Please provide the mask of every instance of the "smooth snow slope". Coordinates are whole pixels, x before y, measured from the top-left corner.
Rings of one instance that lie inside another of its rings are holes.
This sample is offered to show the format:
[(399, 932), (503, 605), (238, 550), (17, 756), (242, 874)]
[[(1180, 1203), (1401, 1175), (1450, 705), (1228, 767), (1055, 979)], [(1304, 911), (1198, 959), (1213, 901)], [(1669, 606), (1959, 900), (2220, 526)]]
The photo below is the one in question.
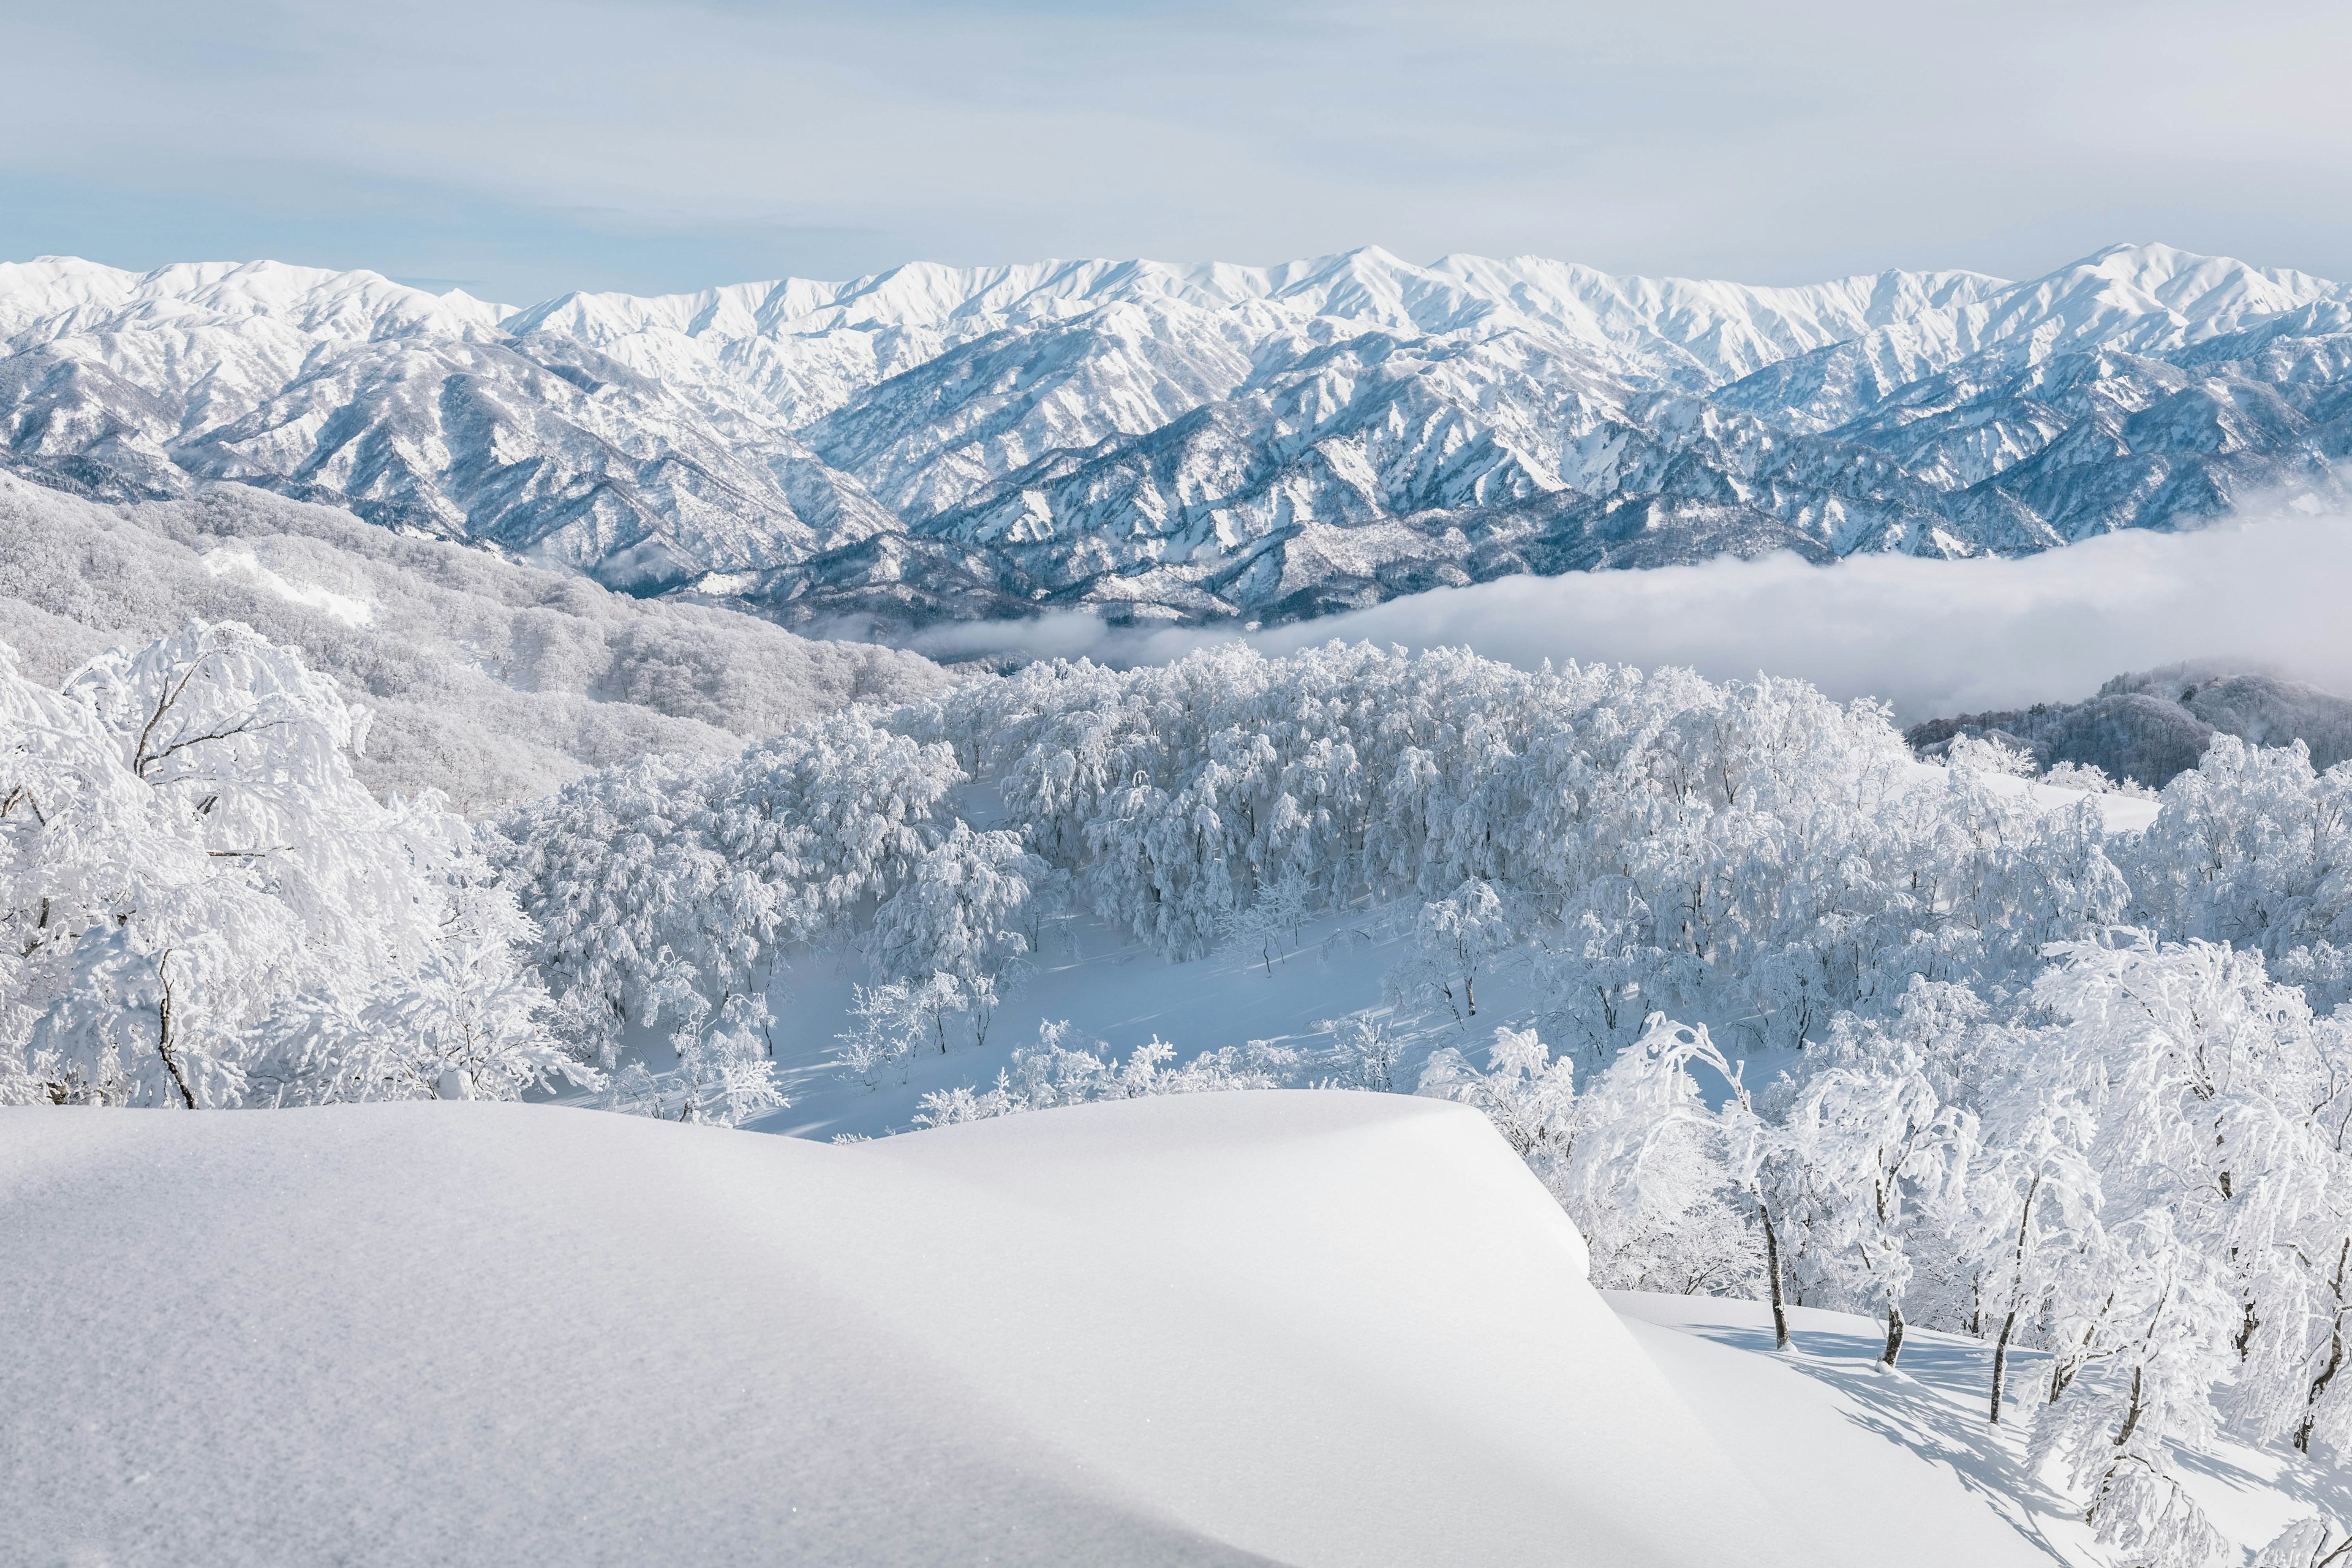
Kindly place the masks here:
[[(2075, 1508), (2039, 1480), (2020, 1455), (2019, 1431), (1998, 1432), (1984, 1422), (1981, 1388), (1988, 1347), (1951, 1336), (1916, 1331), (1906, 1339), (1904, 1371), (1890, 1373), (1875, 1363), (1884, 1327), (1847, 1314), (1793, 1307), (1791, 1353), (1772, 1353), (1769, 1308), (1762, 1303), (1612, 1291), (1607, 1299), (1722, 1447), (1768, 1495), (1808, 1525), (1841, 1562), (1900, 1563), (1906, 1568), (2048, 1568), (2053, 1561), (2103, 1563)], [(2021, 1381), (2030, 1380), (2032, 1357), (2020, 1357)]]
[[(1834, 1562), (1931, 1568), (2109, 1568), (2117, 1559), (2083, 1520), (2084, 1497), (2059, 1489), (2060, 1468), (2031, 1462), (2029, 1413), (2047, 1378), (2045, 1352), (2011, 1352), (2009, 1415), (1997, 1429), (1985, 1421), (1992, 1346), (1963, 1336), (1910, 1329), (1897, 1373), (1879, 1366), (1884, 1322), (1838, 1311), (1791, 1308), (1792, 1351), (1775, 1353), (1768, 1308), (1762, 1302), (1612, 1291), (1607, 1299), (1716, 1439), (1759, 1487), (1804, 1524)], [(2352, 1476), (2332, 1462), (2216, 1438), (2182, 1458), (2178, 1478), (2220, 1531), (2243, 1549), (2259, 1549), (2298, 1519), (2345, 1517), (2352, 1500)]]
[(1581, 1244), (1541, 1189), (1475, 1112), (1398, 1096), (1216, 1095), (1087, 1107), (842, 1147), (536, 1107), (428, 1104), (185, 1117), (41, 1110), (0, 1116), (0, 1311), (12, 1353), (0, 1363), (0, 1480), (9, 1551), (32, 1563), (848, 1563), (1814, 1564), (1826, 1559), (1722, 1455), (1582, 1276)]

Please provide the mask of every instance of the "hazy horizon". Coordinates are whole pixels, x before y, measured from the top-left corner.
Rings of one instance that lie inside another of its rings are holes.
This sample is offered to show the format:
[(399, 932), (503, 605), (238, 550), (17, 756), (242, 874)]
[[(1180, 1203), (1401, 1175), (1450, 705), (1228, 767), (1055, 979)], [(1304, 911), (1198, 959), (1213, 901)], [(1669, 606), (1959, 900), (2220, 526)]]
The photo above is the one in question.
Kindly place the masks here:
[(740, 0), (482, 0), (373, 12), (240, 0), (197, 14), (144, 0), (101, 0), (68, 11), (0, 0), (0, 33), (16, 58), (73, 62), (20, 80), (0, 117), (0, 254), (72, 254), (138, 270), (199, 257), (270, 258), (522, 300), (577, 289), (670, 293), (761, 278), (855, 278), (921, 258), (960, 267), (1070, 255), (1268, 263), (1377, 244), (1402, 257), (1546, 255), (1622, 273), (1794, 283), (1898, 268), (1961, 268), (2021, 278), (2130, 236), (2333, 278), (2352, 273), (2352, 118), (2329, 74), (2352, 40), (2352, 15), (2305, 4), (2241, 14), (2192, 5), (1984, 6), (1918, 16), (1843, 1), (1761, 11), (1701, 0), (1633, 14), (1597, 5), (1072, 5), (1064, 0), (765, 5)]
[[(1459, 249), (1424, 258), (1400, 255), (1372, 242), (1328, 252), (1244, 262), (1224, 257), (1132, 256), (1009, 256), (966, 263), (917, 256), (859, 274), (783, 273), (727, 278), (644, 297), (688, 295), (732, 288), (774, 285), (794, 280), (824, 284), (844, 284), (886, 276), (910, 267), (933, 266), (963, 271), (982, 271), (1026, 266), (1143, 263), (1175, 268), (1233, 266), (1265, 270), (1333, 261), (1364, 251), (1380, 250), (1408, 266), (1427, 270), (1454, 257), (1505, 261), (1533, 259), (1590, 266), (1578, 257), (1524, 252), (1508, 257), (1486, 257)], [(502, 298), (480, 294), (464, 280), (397, 274), (362, 261), (342, 268), (329, 268), (280, 255), (193, 255), (173, 257), (144, 268), (69, 252), (0, 255), (0, 265), (67, 258), (144, 275), (176, 266), (249, 266), (272, 263), (336, 271), (373, 272), (394, 283), (439, 294), (459, 289), (487, 303), (525, 308), (573, 292), (630, 292), (566, 286), (540, 296)], [(2154, 236), (2117, 239), (2010, 274), (1983, 273), (1981, 269), (1930, 266), (1899, 270), (1928, 272), (1974, 271), (2004, 283), (2039, 278), (2113, 247), (2166, 247), (2187, 254), (2209, 255)], [(1643, 277), (1766, 288), (1802, 287), (1875, 273), (1824, 274), (1816, 278), (1773, 279), (1689, 273), (1652, 273)], [(2231, 258), (2252, 266), (2267, 265), (2242, 256)]]

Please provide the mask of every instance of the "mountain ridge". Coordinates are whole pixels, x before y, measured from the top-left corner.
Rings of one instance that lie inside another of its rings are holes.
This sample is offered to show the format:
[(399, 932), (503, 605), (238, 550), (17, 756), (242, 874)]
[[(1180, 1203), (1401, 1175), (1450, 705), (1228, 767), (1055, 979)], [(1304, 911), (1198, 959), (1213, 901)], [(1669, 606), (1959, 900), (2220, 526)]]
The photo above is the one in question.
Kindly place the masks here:
[(372, 521), (569, 566), (635, 593), (689, 593), (802, 623), (848, 617), (884, 625), (1086, 605), (1111, 616), (1199, 621), (1297, 618), (1447, 582), (1789, 549), (1816, 560), (1885, 549), (1937, 555), (2030, 552), (2117, 528), (2193, 524), (2261, 491), (2345, 500), (2337, 463), (2352, 453), (2352, 285), (2155, 246), (2116, 246), (2019, 283), (1964, 271), (1885, 271), (1790, 288), (1619, 276), (1539, 258), (1402, 260), (1375, 247), (1268, 267), (1103, 259), (964, 268), (919, 262), (839, 283), (788, 278), (656, 297), (574, 291), (525, 308), (287, 263), (180, 263), (142, 275), (64, 257), (0, 265), (0, 468), (100, 500), (160, 499), (226, 480), (345, 507)]

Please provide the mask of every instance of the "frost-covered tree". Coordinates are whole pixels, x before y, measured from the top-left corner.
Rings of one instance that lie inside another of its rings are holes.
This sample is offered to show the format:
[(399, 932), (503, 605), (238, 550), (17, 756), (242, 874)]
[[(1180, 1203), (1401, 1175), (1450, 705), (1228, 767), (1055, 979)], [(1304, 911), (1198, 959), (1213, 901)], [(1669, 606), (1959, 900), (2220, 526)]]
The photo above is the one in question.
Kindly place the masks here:
[(1659, 1020), (1577, 1094), (1570, 1060), (1553, 1057), (1534, 1032), (1499, 1028), (1483, 1073), (1450, 1047), (1431, 1055), (1418, 1090), (1477, 1106), (1530, 1164), (1583, 1231), (1591, 1249), (1595, 1281), (1607, 1287), (1721, 1294), (1754, 1287), (1764, 1272), (1750, 1222), (1763, 1212), (1755, 1196), (1759, 1127), (1743, 1108), (1711, 1111), (1693, 1066), (1732, 1073), (1704, 1032)]
[(2352, 998), (2352, 977), (2345, 955), (2352, 947), (2352, 764), (2315, 773), (2304, 747), (2260, 750), (2227, 735), (2217, 737), (2198, 763), (2168, 784), (2157, 821), (2119, 856), (2144, 924), (2169, 937), (2226, 942), (2260, 952), (2284, 971), (2297, 971), (2316, 985), (2310, 999), (2325, 1007)]
[[(976, 832), (959, 821), (940, 842), (917, 860), (904, 881), (877, 909), (866, 942), (878, 973), (931, 988), (944, 998), (951, 986), (957, 1010), (971, 1010), (976, 1036), (983, 1045), (997, 1000), (997, 985), (1013, 973), (1030, 951), (1023, 928), (1027, 904), (1047, 871), (1042, 860), (1025, 851), (1018, 835), (1004, 831)], [(945, 1001), (933, 1009), (941, 1050), (946, 1049)]]
[(2345, 1536), (2330, 1519), (2314, 1516), (2294, 1521), (2257, 1552), (2251, 1568), (2335, 1568), (2352, 1556), (2352, 1536)]
[(777, 961), (799, 946), (849, 933), (855, 915), (889, 899), (940, 839), (935, 818), (959, 774), (948, 746), (917, 742), (877, 727), (868, 714), (854, 710), (803, 726), (721, 762), (669, 755), (592, 775), (506, 820), (501, 869), (543, 932), (536, 956), (565, 1026), (585, 1052), (612, 1066), (631, 1025), (647, 1023), (650, 1000), (687, 973), (714, 1006), (722, 995), (764, 988)]
[(1807, 1295), (1822, 1302), (1866, 1306), (1886, 1322), (1884, 1364), (1896, 1365), (1904, 1340), (1906, 1302), (1912, 1285), (1917, 1241), (1937, 1232), (1930, 1216), (1952, 1212), (1964, 1190), (1977, 1132), (1973, 1115), (1944, 1103), (1919, 1062), (1890, 1051), (1864, 1066), (1835, 1067), (1812, 1077), (1795, 1092), (1779, 1124), (1778, 1139), (1796, 1196), (1790, 1214), (1792, 1270), (1801, 1276)]
[(428, 799), (382, 805), (351, 771), (368, 720), (294, 654), (239, 626), (192, 623), (171, 638), (96, 658), (57, 692), (37, 688), (0, 657), (0, 1093), (12, 1100), (199, 1107), (462, 1095), (509, 1096), (555, 1075), (586, 1078), (539, 1027), (544, 997), (514, 952), (531, 933), (509, 894), (492, 883), (475, 829)]
[(1483, 1110), (1515, 1152), (1547, 1177), (1565, 1181), (1565, 1163), (1574, 1151), (1578, 1128), (1573, 1065), (1566, 1057), (1555, 1058), (1535, 1031), (1496, 1028), (1484, 1073), (1472, 1068), (1458, 1050), (1446, 1047), (1432, 1054), (1418, 1084), (1420, 1093), (1455, 1100)]
[(1321, 1020), (1316, 1026), (1333, 1035), (1333, 1048), (1347, 1083), (1379, 1092), (1394, 1092), (1400, 1089), (1400, 1069), (1405, 1056), (1405, 1041), (1397, 1029), (1393, 1013), (1370, 1008), (1337, 1020)]
[(853, 1026), (835, 1037), (842, 1048), (835, 1061), (845, 1072), (875, 1089), (890, 1074), (904, 1081), (907, 1061), (921, 1044), (928, 1030), (927, 1022), (910, 987), (903, 982), (891, 982), (873, 986), (855, 985), (849, 1013)]
[(1090, 1047), (1072, 1045), (1073, 1033), (1066, 1021), (1042, 1023), (1036, 1044), (1016, 1048), (992, 1087), (983, 1090), (968, 1087), (925, 1094), (914, 1124), (922, 1127), (940, 1126), (1095, 1100), (1144, 1098), (1159, 1095), (1282, 1088), (1295, 1083), (1303, 1065), (1297, 1052), (1262, 1041), (1210, 1050), (1179, 1062), (1175, 1047), (1155, 1037), (1120, 1060), (1100, 1041)]
[(1444, 899), (1423, 904), (1416, 920), (1412, 952), (1404, 972), (1419, 987), (1442, 997), (1459, 1022), (1477, 1016), (1476, 982), (1515, 943), (1512, 923), (1502, 899), (1489, 881), (1469, 879)]
[(1227, 940), (1238, 951), (1257, 960), (1271, 979), (1275, 958), (1297, 945), (1301, 929), (1311, 910), (1311, 900), (1305, 879), (1294, 868), (1268, 884), (1262, 875), (1250, 902), (1228, 913)]

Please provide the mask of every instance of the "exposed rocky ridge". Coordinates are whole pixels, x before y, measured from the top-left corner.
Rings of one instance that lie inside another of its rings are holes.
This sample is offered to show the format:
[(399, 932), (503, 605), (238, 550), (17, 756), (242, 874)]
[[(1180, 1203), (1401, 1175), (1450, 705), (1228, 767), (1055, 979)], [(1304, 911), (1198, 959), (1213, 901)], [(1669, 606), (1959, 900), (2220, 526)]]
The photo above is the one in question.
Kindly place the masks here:
[(844, 284), (792, 279), (653, 299), (578, 293), (523, 310), (281, 264), (179, 266), (141, 276), (65, 258), (0, 267), (0, 463), (45, 484), (105, 500), (162, 499), (225, 479), (346, 507), (377, 522), (563, 563), (634, 592), (691, 592), (806, 624), (845, 616), (899, 624), (1088, 605), (1113, 617), (1283, 621), (1450, 583), (1790, 550), (1817, 561), (1876, 550), (1944, 555), (2029, 552), (2119, 528), (2180, 526), (2264, 492), (2345, 500), (2337, 463), (2352, 452), (2352, 287), (2153, 247), (2118, 247), (2021, 284), (1961, 272), (1890, 273), (1790, 289), (1612, 276), (1552, 261), (1454, 258), (1418, 267), (1372, 249), (1273, 268), (1078, 261), (970, 270), (917, 265)]

